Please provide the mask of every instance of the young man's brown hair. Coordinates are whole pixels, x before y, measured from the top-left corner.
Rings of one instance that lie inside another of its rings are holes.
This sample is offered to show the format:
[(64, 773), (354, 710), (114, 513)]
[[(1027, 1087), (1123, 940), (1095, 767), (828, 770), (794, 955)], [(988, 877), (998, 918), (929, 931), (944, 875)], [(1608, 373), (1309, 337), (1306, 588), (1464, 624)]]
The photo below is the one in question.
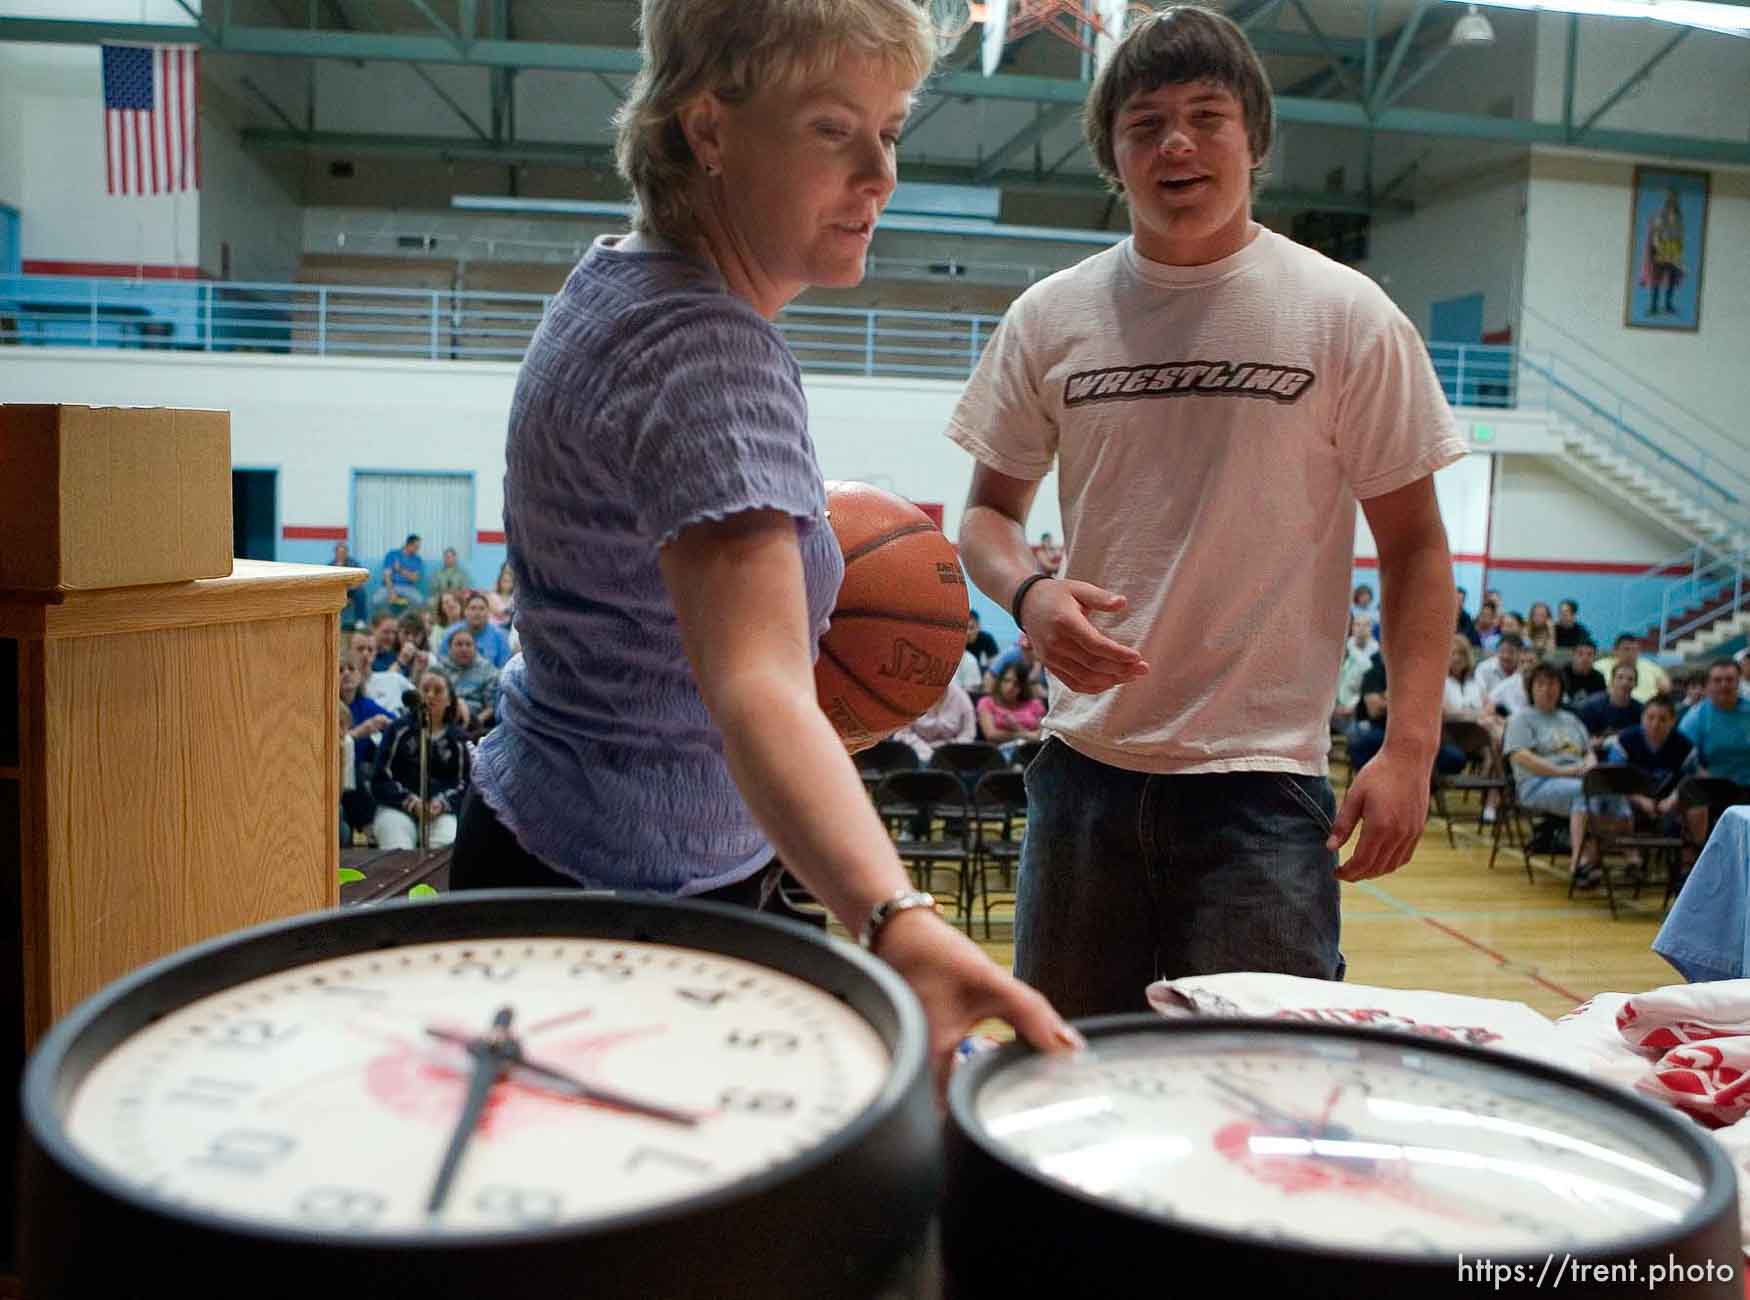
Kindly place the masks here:
[(1252, 161), (1255, 187), (1272, 142), (1274, 121), (1272, 93), (1267, 75), (1243, 31), (1223, 15), (1195, 5), (1174, 5), (1136, 21), (1097, 78), (1084, 107), (1084, 132), (1097, 167), (1112, 188), (1122, 190), (1114, 153), (1113, 126), (1118, 111), (1133, 95), (1168, 85), (1204, 82), (1218, 85), (1232, 93), (1241, 104)]

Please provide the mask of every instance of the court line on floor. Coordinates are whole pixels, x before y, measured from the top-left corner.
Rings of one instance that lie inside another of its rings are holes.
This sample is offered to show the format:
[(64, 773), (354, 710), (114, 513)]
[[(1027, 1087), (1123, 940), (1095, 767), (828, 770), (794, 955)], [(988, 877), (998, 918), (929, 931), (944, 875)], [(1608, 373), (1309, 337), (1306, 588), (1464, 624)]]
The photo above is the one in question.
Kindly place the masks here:
[(1576, 1005), (1586, 1000), (1542, 976), (1535, 967), (1516, 962), (1484, 944), (1445, 924), (1413, 905), (1396, 897), (1371, 881), (1362, 881), (1357, 885), (1377, 900), (1401, 912), (1404, 916), (1419, 920), (1439, 932), (1492, 959), (1503, 971), (1524, 976), (1540, 987), (1561, 997), (1569, 999)]

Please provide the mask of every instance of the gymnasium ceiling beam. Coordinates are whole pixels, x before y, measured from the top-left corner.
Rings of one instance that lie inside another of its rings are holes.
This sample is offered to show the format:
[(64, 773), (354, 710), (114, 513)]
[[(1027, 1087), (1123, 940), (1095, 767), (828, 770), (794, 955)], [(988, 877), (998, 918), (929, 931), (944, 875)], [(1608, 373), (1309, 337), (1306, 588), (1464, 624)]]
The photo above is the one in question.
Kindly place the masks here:
[[(633, 73), (639, 66), (639, 51), (634, 47), (592, 46), (495, 39), (466, 39), (444, 28), (450, 35), (386, 34), (326, 29), (224, 25), (215, 31), (186, 25), (9, 17), (0, 20), (0, 40), (80, 44), (111, 42), (197, 44), (222, 53), (376, 61), (412, 61), (502, 67)], [(1260, 53), (1323, 58), (1329, 49), (1354, 59), (1363, 57), (1366, 41), (1354, 39), (1319, 40), (1307, 33), (1262, 31), (1251, 36)]]
[[(242, 132), (243, 144), (255, 150), (427, 159), (441, 161), (469, 161), (573, 167), (613, 173), (613, 149), (600, 145), (573, 145), (524, 141), (497, 143), (459, 138), (287, 131), (249, 127)], [(1039, 176), (1028, 170), (1001, 171), (981, 181), (976, 167), (941, 164), (909, 164), (901, 161), (900, 180), (921, 183), (984, 184), (1019, 193), (1069, 193), (1095, 197), (1106, 192), (1097, 180)], [(1255, 202), (1257, 207), (1273, 209), (1314, 207), (1336, 211), (1414, 211), (1414, 204), (1400, 200), (1368, 206), (1361, 195), (1265, 190)]]
[[(466, 58), (442, 37), (227, 27), (219, 49), (228, 52), (326, 58), (407, 61), (633, 74), (638, 69), (638, 50), (506, 40), (476, 40), (467, 45)], [(1536, 145), (1577, 144), (1572, 123), (1544, 122), (1392, 106), (1383, 108), (1371, 121), (1360, 103), (1280, 96), (1275, 100), (1278, 122)], [(28, 18), (0, 18), (0, 41), (90, 44), (112, 41), (143, 43), (200, 43), (200, 28), (179, 25), (90, 22)], [(1592, 128), (1583, 138), (1586, 148), (1750, 166), (1750, 141)], [(953, 97), (1080, 105), (1087, 92), (1086, 83), (1071, 79), (957, 72), (935, 80), (930, 89)], [(426, 150), (435, 157), (457, 142), (447, 141)], [(1389, 87), (1382, 75), (1382, 89), (1401, 94), (1404, 87)]]

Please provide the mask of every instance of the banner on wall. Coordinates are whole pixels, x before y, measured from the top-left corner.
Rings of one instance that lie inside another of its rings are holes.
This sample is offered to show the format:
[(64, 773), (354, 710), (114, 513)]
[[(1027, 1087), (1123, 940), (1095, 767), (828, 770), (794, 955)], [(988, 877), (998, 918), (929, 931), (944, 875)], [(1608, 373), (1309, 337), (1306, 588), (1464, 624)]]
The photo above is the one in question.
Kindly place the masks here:
[(189, 46), (102, 46), (103, 125), (107, 193), (140, 196), (200, 189), (199, 93), (200, 50)]

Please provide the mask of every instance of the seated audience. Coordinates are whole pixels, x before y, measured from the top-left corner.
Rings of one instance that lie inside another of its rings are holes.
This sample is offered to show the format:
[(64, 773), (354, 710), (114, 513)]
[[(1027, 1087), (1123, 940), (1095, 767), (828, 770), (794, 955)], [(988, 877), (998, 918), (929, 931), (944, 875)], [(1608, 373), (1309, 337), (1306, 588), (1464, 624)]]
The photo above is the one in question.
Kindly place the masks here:
[(499, 670), (478, 653), (471, 629), (464, 625), (455, 629), (448, 640), (448, 657), (437, 660), (436, 667), (449, 681), (458, 700), (461, 721), (471, 738), (476, 738), (495, 725), (499, 690)]
[(434, 658), (429, 647), (430, 629), (422, 611), (410, 610), (401, 617), (398, 627), (399, 645), (395, 669), (409, 679), (416, 682), (431, 668)]
[(1524, 630), (1522, 634), (1528, 647), (1541, 658), (1548, 655), (1555, 647), (1555, 632), (1550, 608), (1546, 602), (1539, 601), (1532, 604)]
[(973, 702), (983, 694), (983, 673), (976, 657), (970, 650), (964, 650), (954, 680)]
[[(1516, 775), (1516, 788), (1519, 804), (1528, 810), (1568, 816), (1572, 846), (1571, 867), (1576, 888), (1593, 889), (1602, 881), (1595, 844), (1587, 845), (1581, 853), (1588, 810), (1582, 783), (1583, 774), (1598, 764), (1584, 727), (1576, 716), (1560, 708), (1561, 680), (1558, 669), (1540, 662), (1531, 669), (1531, 706), (1514, 713), (1508, 722), (1502, 748)], [(1631, 815), (1627, 801), (1612, 797), (1594, 802), (1601, 819), (1626, 824)]]
[(950, 682), (943, 693), (927, 712), (895, 733), (893, 737), (911, 747), (923, 763), (927, 763), (936, 748), (948, 743), (967, 742), (977, 739), (978, 719), (973, 701), (957, 682)]
[[(349, 629), (368, 626), (370, 618), (369, 601), (369, 583), (367, 579), (349, 590), (346, 604), (343, 608), (342, 626)], [(329, 564), (334, 567), (365, 568), (352, 559), (349, 546), (345, 541), (339, 541), (335, 545)]]
[(391, 611), (397, 612), (423, 602), (424, 564), (418, 553), (421, 540), (417, 534), (409, 534), (401, 547), (388, 551), (384, 558), (381, 574), (382, 585), (377, 592), (376, 601)]
[(1657, 696), (1643, 707), (1641, 722), (1617, 735), (1608, 753), (1609, 761), (1628, 765), (1645, 774), (1654, 786), (1652, 796), (1630, 796), (1634, 808), (1650, 821), (1657, 821), (1675, 809), (1675, 790), (1685, 767), (1694, 752), (1692, 743), (1675, 729), (1676, 717), (1672, 701), (1666, 696)]
[(1388, 706), (1387, 676), (1382, 652), (1376, 652), (1361, 679), (1354, 720), (1346, 733), (1348, 758), (1352, 776), (1376, 755), (1383, 744)]
[(393, 714), (360, 692), (361, 677), (356, 662), (343, 658), (339, 667), (339, 693), (342, 706), (341, 724), (350, 756), (348, 770), (354, 775), (342, 785), (341, 810), (348, 827), (356, 831), (365, 831), (373, 825), (375, 806), (367, 785), (378, 755), (378, 736), (392, 725)]
[(447, 654), (448, 639), (463, 626), (471, 630), (478, 654), (489, 661), (495, 668), (502, 669), (511, 657), (510, 641), (503, 629), (491, 622), (489, 603), (483, 593), (473, 592), (465, 600), (463, 622), (445, 629), (439, 648), (439, 654)]
[(1530, 691), (1531, 671), (1544, 663), (1533, 650), (1523, 650), (1519, 657), (1519, 672), (1502, 680), (1487, 696), (1487, 704), (1490, 711), (1507, 717), (1532, 706)]
[(1657, 694), (1669, 694), (1671, 690), (1670, 679), (1658, 665), (1643, 656), (1640, 639), (1631, 633), (1622, 633), (1616, 638), (1613, 655), (1597, 661), (1597, 669), (1608, 678), (1618, 662), (1626, 663), (1636, 668), (1637, 682), (1632, 697), (1643, 704)]
[(1573, 646), (1571, 660), (1560, 669), (1564, 688), (1564, 705), (1574, 707), (1584, 702), (1589, 696), (1603, 693), (1608, 690), (1607, 678), (1595, 667), (1597, 647), (1590, 639), (1582, 639)]
[(412, 710), (398, 718), (384, 739), (371, 790), (377, 803), (373, 827), (378, 848), (411, 849), (418, 847), (417, 815), (427, 819), (429, 848), (451, 845), (455, 838), (458, 814), (471, 777), (471, 758), (466, 737), (458, 721), (456, 698), (442, 673), (427, 672), (418, 687), (432, 724), (426, 764), (428, 798), (422, 808), (420, 800), (420, 726)]
[(369, 668), (373, 671), (386, 671), (396, 665), (400, 649), (400, 625), (398, 616), (387, 610), (376, 615), (372, 627), (375, 646), (375, 652)]
[(997, 694), (997, 684), (1003, 672), (1011, 666), (1020, 664), (1033, 693), (1041, 697), (1045, 696), (1047, 679), (1044, 665), (1037, 657), (1030, 639), (1023, 631), (1015, 645), (995, 659), (986, 671), (984, 680), (985, 694), (991, 696)]
[(1498, 623), (1498, 609), (1492, 604), (1485, 602), (1480, 608), (1474, 620), (1474, 627), (1478, 635), (1478, 646), (1485, 654), (1492, 655), (1496, 650), (1501, 635)]
[[(1681, 698), (1676, 705), (1679, 721), (1691, 709), (1702, 702), (1706, 697), (1706, 681), (1707, 675), (1705, 670), (1687, 669), (1673, 676), (1676, 686), (1681, 693)], [(1740, 662), (1740, 674), (1744, 670)]]
[(471, 588), (473, 584), (465, 569), (459, 565), (457, 551), (453, 548), (446, 548), (443, 552), (443, 566), (432, 576), (431, 589), (434, 594), (445, 592), (463, 592)]
[(999, 656), (999, 646), (990, 633), (982, 629), (980, 617), (976, 611), (970, 611), (968, 619), (966, 650), (973, 654), (981, 672), (988, 670), (992, 662)]
[(1046, 711), (1046, 701), (1037, 695), (1022, 663), (1018, 660), (1002, 668), (994, 689), (978, 702), (977, 715), (980, 733), (984, 740), (1000, 746), (1011, 746), (1017, 741), (1041, 739), (1040, 727)]
[(509, 628), (513, 622), (515, 583), (514, 572), (507, 561), (501, 566), (493, 591), (485, 593), (488, 603), (491, 621), (501, 627)]
[(1377, 628), (1380, 616), (1380, 610), (1375, 604), (1375, 592), (1369, 584), (1358, 584), (1353, 590), (1351, 612), (1352, 617), (1366, 616)]
[(1343, 656), (1339, 669), (1333, 716), (1334, 723), (1346, 727), (1354, 718), (1360, 695), (1361, 681), (1372, 666), (1374, 658), (1379, 652), (1379, 645), (1373, 634), (1373, 620), (1365, 614), (1351, 615), (1349, 637), (1344, 641)]
[(1706, 686), (1706, 698), (1686, 713), (1679, 725), (1679, 732), (1694, 744), (1697, 763), (1702, 775), (1726, 778), (1741, 786), (1750, 786), (1750, 706), (1738, 695), (1742, 672), (1732, 659), (1721, 658), (1709, 665)]
[(1522, 638), (1517, 633), (1505, 633), (1499, 636), (1495, 655), (1476, 666), (1476, 675), (1480, 688), (1486, 700), (1502, 682), (1516, 675), (1522, 666), (1523, 648)]
[(1588, 642), (1592, 640), (1589, 630), (1582, 624), (1576, 621), (1578, 606), (1572, 599), (1565, 599), (1558, 603), (1557, 614), (1554, 632), (1556, 647), (1562, 649), (1573, 649), (1583, 642)]
[(452, 627), (464, 621), (464, 603), (466, 592), (446, 591), (438, 592), (433, 601), (433, 626), (444, 629)]
[(1466, 638), (1473, 647), (1480, 648), (1481, 644), (1480, 634), (1471, 616), (1465, 608), (1466, 590), (1460, 587), (1456, 589), (1457, 603), (1457, 613), (1456, 632)]
[[(1443, 721), (1475, 723), (1488, 729), (1490, 720), (1485, 711), (1484, 697), (1474, 671), (1474, 646), (1462, 633), (1454, 634), (1449, 660), (1449, 671), (1444, 683), (1443, 706)], [(1436, 756), (1435, 770), (1446, 775), (1462, 771), (1471, 755), (1449, 739), (1443, 738)]]
[(1627, 664), (1618, 664), (1612, 672), (1607, 693), (1590, 697), (1574, 711), (1585, 724), (1597, 747), (1601, 749), (1620, 732), (1640, 724), (1643, 706), (1633, 699), (1631, 692), (1635, 682), (1635, 670)]
[(1525, 623), (1524, 616), (1514, 611), (1507, 610), (1500, 613), (1498, 619), (1498, 625), (1500, 632), (1504, 635), (1511, 634), (1517, 636), (1525, 643)]
[(367, 630), (356, 629), (350, 634), (346, 657), (359, 672), (361, 684), (371, 671), (376, 652), (374, 636)]

